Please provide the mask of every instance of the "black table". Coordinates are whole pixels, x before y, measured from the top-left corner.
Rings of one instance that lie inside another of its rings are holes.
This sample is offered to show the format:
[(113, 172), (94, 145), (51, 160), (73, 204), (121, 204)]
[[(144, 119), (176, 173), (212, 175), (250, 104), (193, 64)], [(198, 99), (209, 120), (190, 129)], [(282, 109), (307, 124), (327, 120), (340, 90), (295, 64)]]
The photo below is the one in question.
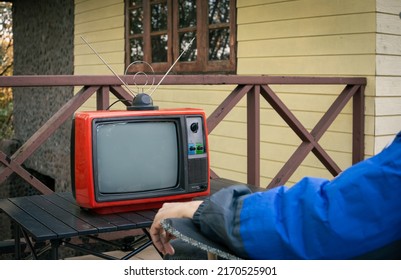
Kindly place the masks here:
[(148, 234), (147, 229), (152, 223), (156, 210), (141, 211), (102, 215), (89, 211), (81, 209), (76, 203), (71, 193), (54, 193), (49, 195), (40, 195), (11, 198), (0, 200), (0, 207), (11, 219), (14, 223), (15, 241), (15, 253), (17, 259), (21, 257), (21, 247), (19, 243), (22, 235), (26, 243), (30, 248), (34, 259), (38, 258), (38, 251), (35, 247), (35, 244), (48, 243), (48, 246), (41, 246), (40, 251), (51, 250), (51, 259), (58, 259), (59, 255), (59, 248), (61, 245), (98, 256), (107, 259), (115, 259), (114, 257), (88, 249), (87, 246), (77, 245), (70, 241), (75, 237), (86, 237), (98, 241), (108, 242), (98, 237), (100, 233), (112, 233), (134, 229), (142, 229), (144, 236), (134, 241), (140, 245), (121, 259), (128, 259), (152, 244)]
[[(76, 203), (71, 193), (67, 192), (65, 193), (53, 193), (49, 195), (38, 195), (4, 199), (0, 200), (0, 209), (14, 222), (15, 242), (15, 255), (17, 259), (21, 258), (21, 236), (24, 239), (31, 252), (34, 259), (38, 258), (38, 254), (46, 250), (50, 250), (52, 259), (59, 259), (59, 247), (64, 246), (107, 259), (116, 259), (115, 257), (91, 250), (81, 244), (77, 244), (71, 241), (72, 238), (79, 237), (83, 237), (102, 242), (108, 242), (98, 237), (101, 233), (120, 233), (127, 230), (140, 229), (143, 233), (141, 237), (133, 239), (130, 245), (130, 252), (121, 259), (128, 259), (140, 252), (152, 244), (149, 234), (147, 229), (151, 226), (152, 222), (157, 210), (136, 211), (113, 214), (99, 214), (89, 211), (81, 209)], [(224, 187), (240, 183), (229, 180), (220, 178), (211, 180), (211, 192), (213, 193)], [(43, 242), (46, 246), (40, 248), (40, 251), (34, 246)]]

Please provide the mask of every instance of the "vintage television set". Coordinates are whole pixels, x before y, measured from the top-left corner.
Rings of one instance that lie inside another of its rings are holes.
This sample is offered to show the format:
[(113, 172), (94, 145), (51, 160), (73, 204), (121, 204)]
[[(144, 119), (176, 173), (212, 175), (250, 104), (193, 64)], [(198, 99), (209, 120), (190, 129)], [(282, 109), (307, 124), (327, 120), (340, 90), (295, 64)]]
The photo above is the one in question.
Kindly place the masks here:
[(72, 191), (77, 203), (81, 208), (90, 209), (98, 213), (110, 213), (155, 208), (159, 208), (165, 202), (190, 200), (196, 197), (209, 195), (210, 189), (208, 139), (205, 113), (199, 109), (168, 109), (164, 110), (86, 111), (75, 113), (73, 120), (71, 140), (71, 159)]

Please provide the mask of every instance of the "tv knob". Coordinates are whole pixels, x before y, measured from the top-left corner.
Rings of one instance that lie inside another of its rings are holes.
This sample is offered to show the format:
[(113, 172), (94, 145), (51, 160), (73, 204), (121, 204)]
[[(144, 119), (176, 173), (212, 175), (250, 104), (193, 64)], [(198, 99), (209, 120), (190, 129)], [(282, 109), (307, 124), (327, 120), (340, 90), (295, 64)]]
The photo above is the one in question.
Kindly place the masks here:
[(199, 124), (196, 122), (197, 123), (192, 123), (190, 126), (190, 128), (193, 133), (197, 133), (199, 128)]

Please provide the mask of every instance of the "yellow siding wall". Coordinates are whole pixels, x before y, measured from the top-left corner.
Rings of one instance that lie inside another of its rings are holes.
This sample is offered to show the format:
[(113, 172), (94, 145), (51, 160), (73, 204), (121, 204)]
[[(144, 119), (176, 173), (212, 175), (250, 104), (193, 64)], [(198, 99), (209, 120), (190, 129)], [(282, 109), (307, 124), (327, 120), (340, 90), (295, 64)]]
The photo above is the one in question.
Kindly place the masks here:
[[(343, 0), (336, 1), (324, 0), (305, 0), (287, 1), (237, 0), (238, 14), (238, 74), (265, 75), (345, 76), (363, 76), (368, 78), (367, 96), (366, 155), (373, 155), (374, 119), (375, 46), (375, 0), (357, 0), (353, 1)], [(262, 165), (262, 184), (266, 183), (280, 168), (298, 146), (299, 141), (292, 131), (288, 129), (267, 104), (263, 104), (262, 116), (262, 140), (261, 153), (264, 158)], [(286, 104), (307, 128), (312, 129), (321, 116), (325, 113), (337, 94), (341, 91), (341, 87), (329, 86), (272, 86)], [(345, 168), (351, 164), (351, 109), (348, 105), (320, 142), (341, 168)], [(310, 155), (289, 181), (293, 182), (306, 175), (330, 177), (330, 175), (313, 155)]]
[[(120, 74), (124, 72), (124, 0), (75, 0), (75, 13), (74, 62), (74, 75), (112, 75), (112, 73), (85, 43), (82, 39), (81, 36), (91, 45), (112, 68), (116, 72)], [(82, 110), (95, 109), (95, 100), (91, 99), (81, 108)]]
[(397, 0), (377, 0), (377, 29), (376, 48), (377, 52), (376, 63), (376, 96), (375, 105), (376, 109), (375, 116), (375, 129), (376, 139), (375, 152), (377, 152), (392, 138), (394, 134), (401, 130), (401, 20), (399, 15), (401, 11), (401, 1)]
[[(363, 76), (369, 78), (366, 90), (366, 157), (375, 154), (395, 132), (400, 129), (401, 119), (400, 101), (401, 75), (401, 37), (399, 0), (254, 0), (237, 0), (238, 75), (296, 75), (319, 76)], [(124, 71), (124, 0), (76, 0), (75, 53), (75, 75), (112, 74), (82, 41), (79, 36), (84, 36), (114, 69), (121, 75)], [(226, 121), (215, 129), (210, 137), (211, 159), (212, 168), (218, 175), (240, 181), (246, 182), (246, 101), (242, 100), (237, 108), (227, 116)], [(290, 131), (268, 104), (262, 100), (261, 118), (261, 156), (261, 185), (265, 186), (289, 158), (300, 142), (296, 135)], [(342, 88), (337, 86), (272, 86), (285, 103), (308, 129), (312, 129)], [(200, 107), (210, 114), (234, 87), (230, 86), (215, 87), (161, 86), (153, 96), (155, 103), (162, 108), (181, 107)], [(348, 105), (320, 142), (342, 169), (351, 164), (351, 107)], [(331, 176), (312, 154), (304, 162), (291, 179), (289, 184), (306, 175), (326, 177)], [(93, 107), (94, 100), (90, 100), (84, 109)]]

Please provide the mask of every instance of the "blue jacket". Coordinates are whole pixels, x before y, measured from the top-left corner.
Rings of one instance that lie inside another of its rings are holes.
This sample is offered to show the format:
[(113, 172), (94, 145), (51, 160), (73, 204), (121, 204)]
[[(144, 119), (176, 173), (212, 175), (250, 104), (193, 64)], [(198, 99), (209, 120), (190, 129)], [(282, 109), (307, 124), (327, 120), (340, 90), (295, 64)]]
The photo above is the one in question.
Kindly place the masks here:
[(280, 186), (268, 191), (253, 193), (245, 186), (235, 186), (221, 190), (203, 202), (194, 216), (194, 223), (199, 225), (202, 233), (215, 241), (225, 244), (238, 256), (249, 259), (350, 259), (401, 239), (401, 131), (391, 144), (378, 154), (370, 158), (352, 166), (331, 181), (326, 179), (306, 177), (291, 187)]

